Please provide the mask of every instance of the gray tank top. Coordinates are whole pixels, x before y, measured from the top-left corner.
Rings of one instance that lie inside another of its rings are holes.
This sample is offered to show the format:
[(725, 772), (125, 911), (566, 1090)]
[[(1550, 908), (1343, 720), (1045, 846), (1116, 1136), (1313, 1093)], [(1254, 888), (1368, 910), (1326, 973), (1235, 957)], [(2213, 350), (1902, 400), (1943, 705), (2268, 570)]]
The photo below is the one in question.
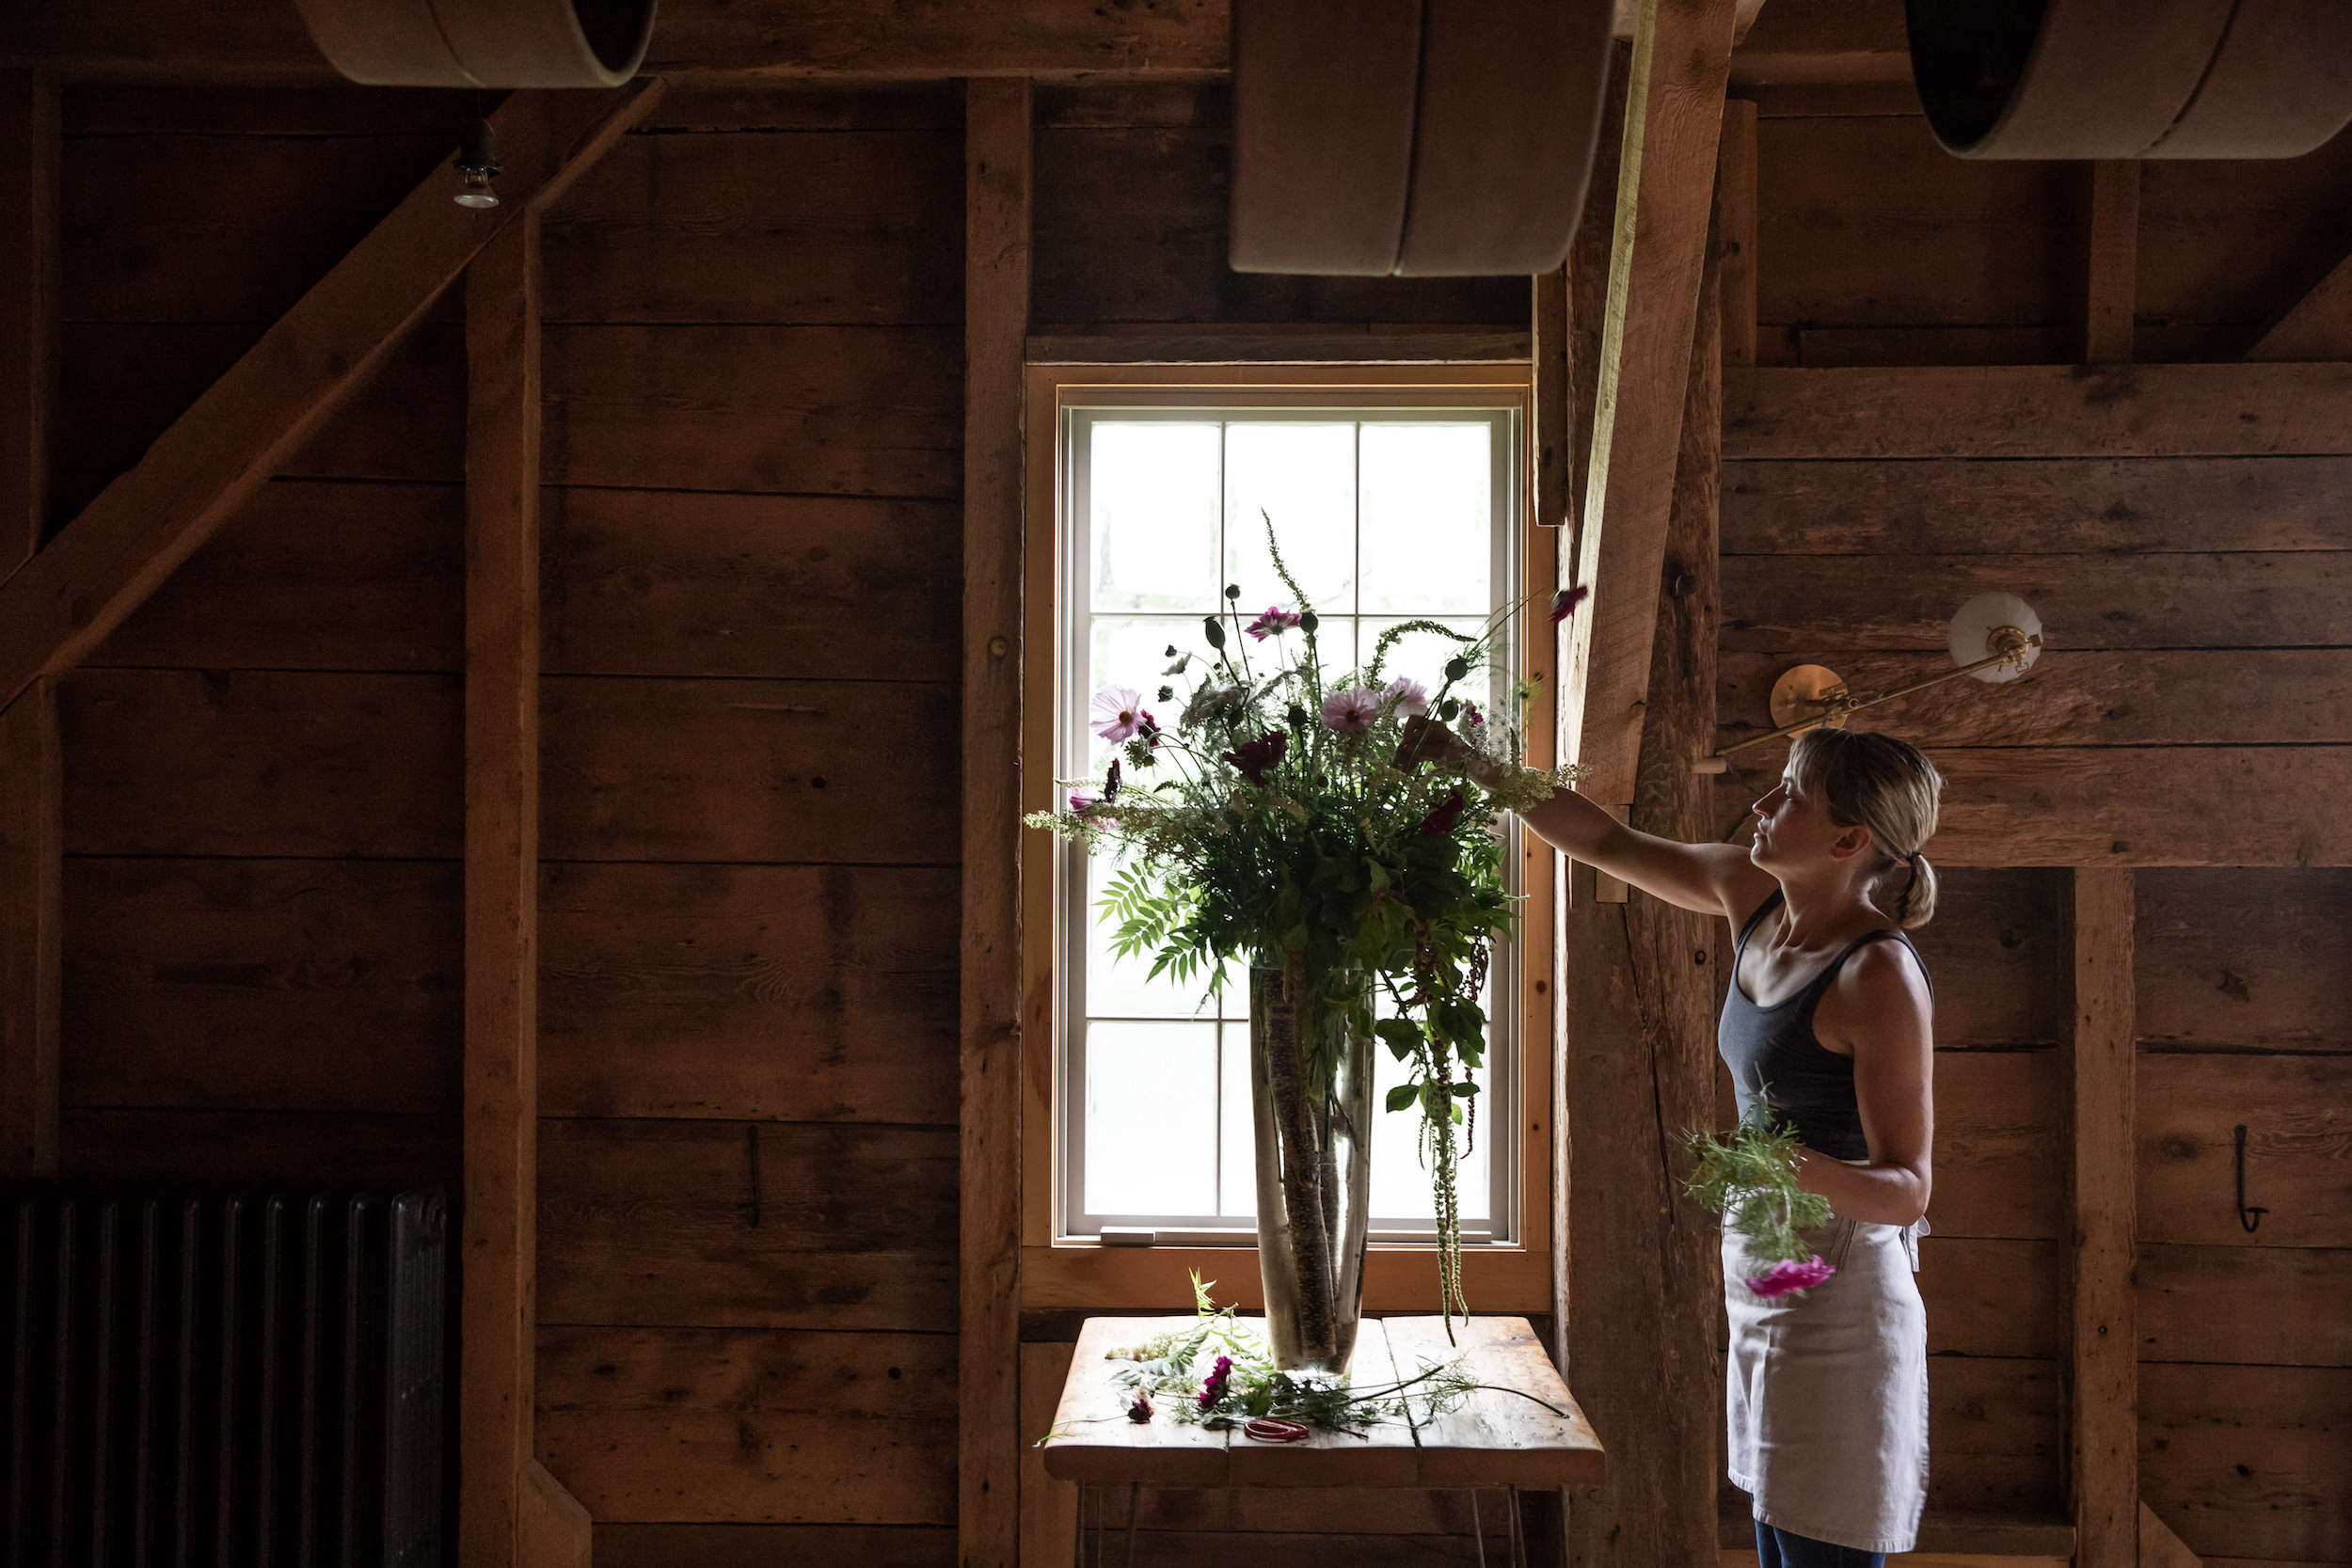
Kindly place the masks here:
[(1733, 1078), (1740, 1115), (1744, 1122), (1768, 1085), (1768, 1106), (1774, 1119), (1792, 1123), (1803, 1145), (1842, 1160), (1867, 1160), (1869, 1153), (1853, 1085), (1853, 1061), (1820, 1045), (1812, 1029), (1817, 1004), (1851, 955), (1866, 944), (1892, 936), (1917, 953), (1905, 933), (1891, 928), (1869, 932), (1849, 944), (1799, 991), (1771, 1007), (1760, 1006), (1746, 996), (1738, 980), (1738, 963), (1752, 932), (1784, 896), (1776, 888), (1747, 920), (1739, 934), (1731, 977), (1719, 1021), (1718, 1049)]

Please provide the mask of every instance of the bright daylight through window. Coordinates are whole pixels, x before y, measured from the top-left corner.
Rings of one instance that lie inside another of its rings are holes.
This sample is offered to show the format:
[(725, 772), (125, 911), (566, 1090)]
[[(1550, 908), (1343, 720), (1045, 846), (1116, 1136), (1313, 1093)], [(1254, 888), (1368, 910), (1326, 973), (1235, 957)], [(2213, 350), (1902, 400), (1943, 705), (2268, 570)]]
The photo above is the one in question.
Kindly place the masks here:
[[(1326, 659), (1366, 658), (1382, 629), (1421, 617), (1475, 633), (1517, 591), (1519, 414), (1516, 408), (1368, 406), (1318, 408), (1077, 407), (1063, 411), (1062, 685), (1057, 696), (1057, 779), (1099, 775), (1115, 750), (1087, 728), (1089, 694), (1111, 683), (1139, 687), (1147, 707), (1164, 684), (1180, 706), (1207, 656), (1200, 618), (1217, 610), (1225, 584), (1238, 584), (1245, 618), (1270, 604), (1291, 606), (1268, 558), (1263, 513), (1320, 620)], [(1236, 965), (1220, 998), (1202, 1000), (1200, 981), (1149, 980), (1150, 956), (1116, 959), (1097, 904), (1122, 862), (1062, 845), (1060, 866), (1061, 1233), (1092, 1237), (1107, 1227), (1152, 1228), (1160, 1240), (1251, 1242), (1254, 1222), (1247, 977)], [(1516, 954), (1499, 938), (1485, 997), (1490, 1049), (1479, 1080), (1474, 1146), (1460, 1164), (1460, 1224), (1466, 1241), (1510, 1239), (1517, 1164)], [(1417, 1153), (1418, 1115), (1380, 1115), (1372, 1137), (1374, 1239), (1423, 1240), (1434, 1233), (1432, 1187)], [(1438, 690), (1452, 644), (1421, 632), (1399, 641), (1388, 668)], [(1405, 1072), (1382, 1049), (1376, 1105)], [(1195, 656), (1187, 675), (1164, 675), (1169, 646)], [(1497, 670), (1490, 700), (1502, 699), (1510, 672)]]

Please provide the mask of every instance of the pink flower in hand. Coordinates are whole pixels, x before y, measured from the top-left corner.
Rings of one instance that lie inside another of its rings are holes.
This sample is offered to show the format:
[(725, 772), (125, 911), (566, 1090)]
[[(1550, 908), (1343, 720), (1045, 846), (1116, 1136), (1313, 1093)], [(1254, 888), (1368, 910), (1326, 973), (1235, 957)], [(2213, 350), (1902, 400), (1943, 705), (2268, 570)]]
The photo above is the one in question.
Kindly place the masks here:
[(1404, 676), (1398, 676), (1390, 682), (1382, 694), (1392, 702), (1394, 712), (1403, 718), (1425, 715), (1429, 709), (1427, 690), (1422, 684)]
[(1761, 1275), (1745, 1276), (1745, 1283), (1758, 1297), (1768, 1300), (1777, 1299), (1821, 1284), (1836, 1272), (1833, 1265), (1826, 1264), (1817, 1253), (1806, 1263), (1785, 1260), (1776, 1261)]
[(1092, 697), (1090, 706), (1091, 729), (1099, 737), (1120, 743), (1136, 734), (1143, 719), (1139, 693), (1132, 688), (1105, 687)]
[(1587, 584), (1556, 592), (1549, 619), (1555, 625), (1565, 620), (1592, 592)]

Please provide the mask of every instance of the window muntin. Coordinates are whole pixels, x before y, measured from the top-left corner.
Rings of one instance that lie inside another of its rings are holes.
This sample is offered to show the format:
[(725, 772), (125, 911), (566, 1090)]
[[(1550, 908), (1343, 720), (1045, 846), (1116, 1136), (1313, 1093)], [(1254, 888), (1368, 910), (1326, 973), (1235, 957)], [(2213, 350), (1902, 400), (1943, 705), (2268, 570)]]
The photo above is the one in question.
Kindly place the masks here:
[[(1243, 585), (1246, 611), (1288, 599), (1267, 558), (1260, 507), (1275, 518), (1288, 563), (1320, 613), (1327, 658), (1367, 657), (1380, 631), (1405, 619), (1431, 618), (1470, 632), (1517, 593), (1521, 435), (1518, 404), (1349, 406), (1338, 393), (1318, 407), (1065, 405), (1059, 436), (1063, 518), (1056, 777), (1099, 774), (1114, 750), (1086, 727), (1090, 694), (1114, 679), (1139, 688), (1151, 705), (1170, 643), (1204, 656), (1199, 618), (1218, 609), (1225, 582)], [(1115, 962), (1096, 905), (1118, 863), (1058, 846), (1060, 1234), (1086, 1239), (1111, 1226), (1248, 1237), (1254, 1224), (1245, 975), (1234, 972), (1222, 1000), (1201, 1003), (1194, 983), (1144, 982), (1149, 961)], [(1462, 1228), (1507, 1241), (1518, 1229), (1517, 954), (1499, 942), (1486, 994), (1490, 1047), (1480, 1079), (1475, 1148), (1461, 1166)], [(1382, 1115), (1373, 1142), (1375, 1238), (1412, 1240), (1431, 1234), (1429, 1180), (1416, 1155), (1416, 1114)], [(1451, 646), (1424, 634), (1399, 641), (1389, 668), (1437, 689)], [(1381, 1094), (1403, 1072), (1380, 1049)], [(1494, 671), (1488, 702), (1503, 701), (1512, 672)], [(1505, 853), (1505, 874), (1516, 881), (1518, 855)]]

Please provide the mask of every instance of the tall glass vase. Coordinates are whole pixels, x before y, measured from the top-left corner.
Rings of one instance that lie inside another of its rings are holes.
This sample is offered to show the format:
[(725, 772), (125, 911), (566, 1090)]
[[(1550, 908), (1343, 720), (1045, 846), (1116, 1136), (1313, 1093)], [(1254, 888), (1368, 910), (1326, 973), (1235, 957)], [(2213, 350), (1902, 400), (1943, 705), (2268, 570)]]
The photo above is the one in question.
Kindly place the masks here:
[(1253, 967), (1250, 974), (1250, 1068), (1259, 1248), (1267, 1333), (1275, 1364), (1283, 1370), (1344, 1372), (1354, 1349), (1360, 1315), (1368, 1219), (1374, 1069), (1373, 1037), (1353, 1028), (1346, 1012), (1324, 1021), (1311, 1018), (1279, 968)]

